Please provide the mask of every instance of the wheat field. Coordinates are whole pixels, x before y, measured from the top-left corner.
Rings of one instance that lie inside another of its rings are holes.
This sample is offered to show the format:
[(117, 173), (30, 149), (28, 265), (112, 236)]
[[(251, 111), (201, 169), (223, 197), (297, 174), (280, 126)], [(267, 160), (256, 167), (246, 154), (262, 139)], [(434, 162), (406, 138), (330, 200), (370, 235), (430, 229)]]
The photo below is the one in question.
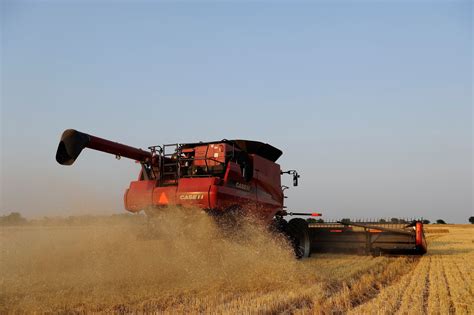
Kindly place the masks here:
[(283, 239), (275, 237), (259, 227), (245, 224), (237, 234), (223, 237), (206, 215), (185, 214), (163, 218), (158, 239), (144, 241), (137, 237), (139, 227), (129, 224), (74, 226), (43, 226), (3, 227), (0, 231), (0, 313), (63, 312), (71, 313), (114, 312), (119, 313), (142, 312), (169, 313), (230, 313), (367, 314), (474, 314), (474, 227), (466, 225), (428, 226), (429, 253), (422, 257), (379, 257), (329, 254), (314, 254), (311, 258), (300, 261), (294, 260), (290, 249)]

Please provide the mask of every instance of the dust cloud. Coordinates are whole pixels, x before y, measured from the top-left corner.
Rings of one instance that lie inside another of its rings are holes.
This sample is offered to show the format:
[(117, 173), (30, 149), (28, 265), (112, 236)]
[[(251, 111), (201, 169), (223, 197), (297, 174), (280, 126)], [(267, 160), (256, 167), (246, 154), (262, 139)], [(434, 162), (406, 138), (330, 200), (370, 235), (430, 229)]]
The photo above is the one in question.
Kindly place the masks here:
[(251, 289), (263, 291), (285, 285), (293, 281), (304, 281), (304, 275), (285, 239), (274, 235), (261, 226), (244, 221), (235, 233), (224, 233), (211, 217), (197, 209), (169, 208), (153, 220), (156, 226), (152, 229), (158, 239), (148, 240), (141, 239), (146, 227), (135, 222), (126, 222), (116, 225), (71, 226), (2, 228), (0, 232), (0, 268), (1, 272), (0, 299), (6, 310), (47, 310), (67, 309), (100, 311), (118, 305), (139, 305), (146, 300), (156, 304), (177, 303), (180, 297), (230, 293), (235, 294)]

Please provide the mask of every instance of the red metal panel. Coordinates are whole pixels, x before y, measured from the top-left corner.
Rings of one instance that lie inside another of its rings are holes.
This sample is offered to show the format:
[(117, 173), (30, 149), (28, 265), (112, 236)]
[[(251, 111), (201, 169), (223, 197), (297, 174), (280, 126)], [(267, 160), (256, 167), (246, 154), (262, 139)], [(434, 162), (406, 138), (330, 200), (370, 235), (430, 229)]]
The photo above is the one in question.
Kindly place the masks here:
[(415, 226), (416, 240), (415, 239), (416, 245), (420, 250), (422, 253), (426, 253), (427, 251), (427, 244), (425, 238), (424, 239), (423, 223), (418, 221)]
[(197, 166), (206, 166), (206, 162), (205, 158), (206, 158), (207, 145), (205, 146), (199, 146), (195, 147), (195, 153), (194, 158), (195, 156), (194, 165)]
[(210, 166), (215, 166), (225, 162), (225, 157), (226, 153), (224, 149), (224, 144), (210, 144), (209, 147), (206, 157), (210, 160), (207, 161), (209, 167)]
[(201, 208), (205, 209), (210, 208), (209, 193), (211, 186), (218, 182), (219, 178), (209, 177), (203, 178), (180, 178), (178, 186), (176, 193), (176, 204), (187, 206), (192, 206)]
[(229, 182), (242, 181), (243, 179), (241, 169), (239, 165), (237, 163), (233, 162), (229, 162), (227, 165), (227, 168), (224, 177), (224, 182)]
[(127, 211), (133, 212), (137, 212), (146, 208), (152, 205), (152, 195), (153, 189), (155, 185), (155, 181), (151, 180), (145, 181), (131, 181), (130, 186), (126, 191), (124, 195), (124, 204)]
[(270, 221), (277, 212), (283, 209), (283, 194), (281, 188), (280, 169), (279, 165), (257, 155), (251, 155), (253, 161), (254, 171), (254, 177), (253, 181), (255, 182), (257, 191), (257, 216), (266, 221)]

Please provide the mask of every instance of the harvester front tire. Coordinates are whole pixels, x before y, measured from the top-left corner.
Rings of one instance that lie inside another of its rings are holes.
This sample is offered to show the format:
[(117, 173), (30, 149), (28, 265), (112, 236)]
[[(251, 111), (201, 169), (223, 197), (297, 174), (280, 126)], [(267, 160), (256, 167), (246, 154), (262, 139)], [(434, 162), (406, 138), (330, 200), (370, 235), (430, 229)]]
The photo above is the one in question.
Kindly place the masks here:
[(285, 233), (289, 239), (293, 247), (296, 258), (299, 259), (310, 257), (311, 251), (311, 245), (310, 240), (308, 223), (304, 220), (300, 218), (296, 218), (290, 220), (286, 226), (286, 230)]

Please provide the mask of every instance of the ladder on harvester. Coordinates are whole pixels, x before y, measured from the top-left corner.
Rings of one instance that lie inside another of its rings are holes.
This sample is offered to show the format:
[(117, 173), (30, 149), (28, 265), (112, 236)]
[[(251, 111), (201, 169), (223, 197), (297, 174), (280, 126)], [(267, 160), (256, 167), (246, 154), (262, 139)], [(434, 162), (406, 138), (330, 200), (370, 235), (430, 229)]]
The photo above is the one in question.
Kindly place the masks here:
[(162, 175), (162, 185), (176, 185), (180, 177), (180, 159), (179, 161), (180, 156), (179, 152), (179, 144), (167, 144), (163, 146), (163, 154), (162, 152), (163, 160), (161, 173)]

